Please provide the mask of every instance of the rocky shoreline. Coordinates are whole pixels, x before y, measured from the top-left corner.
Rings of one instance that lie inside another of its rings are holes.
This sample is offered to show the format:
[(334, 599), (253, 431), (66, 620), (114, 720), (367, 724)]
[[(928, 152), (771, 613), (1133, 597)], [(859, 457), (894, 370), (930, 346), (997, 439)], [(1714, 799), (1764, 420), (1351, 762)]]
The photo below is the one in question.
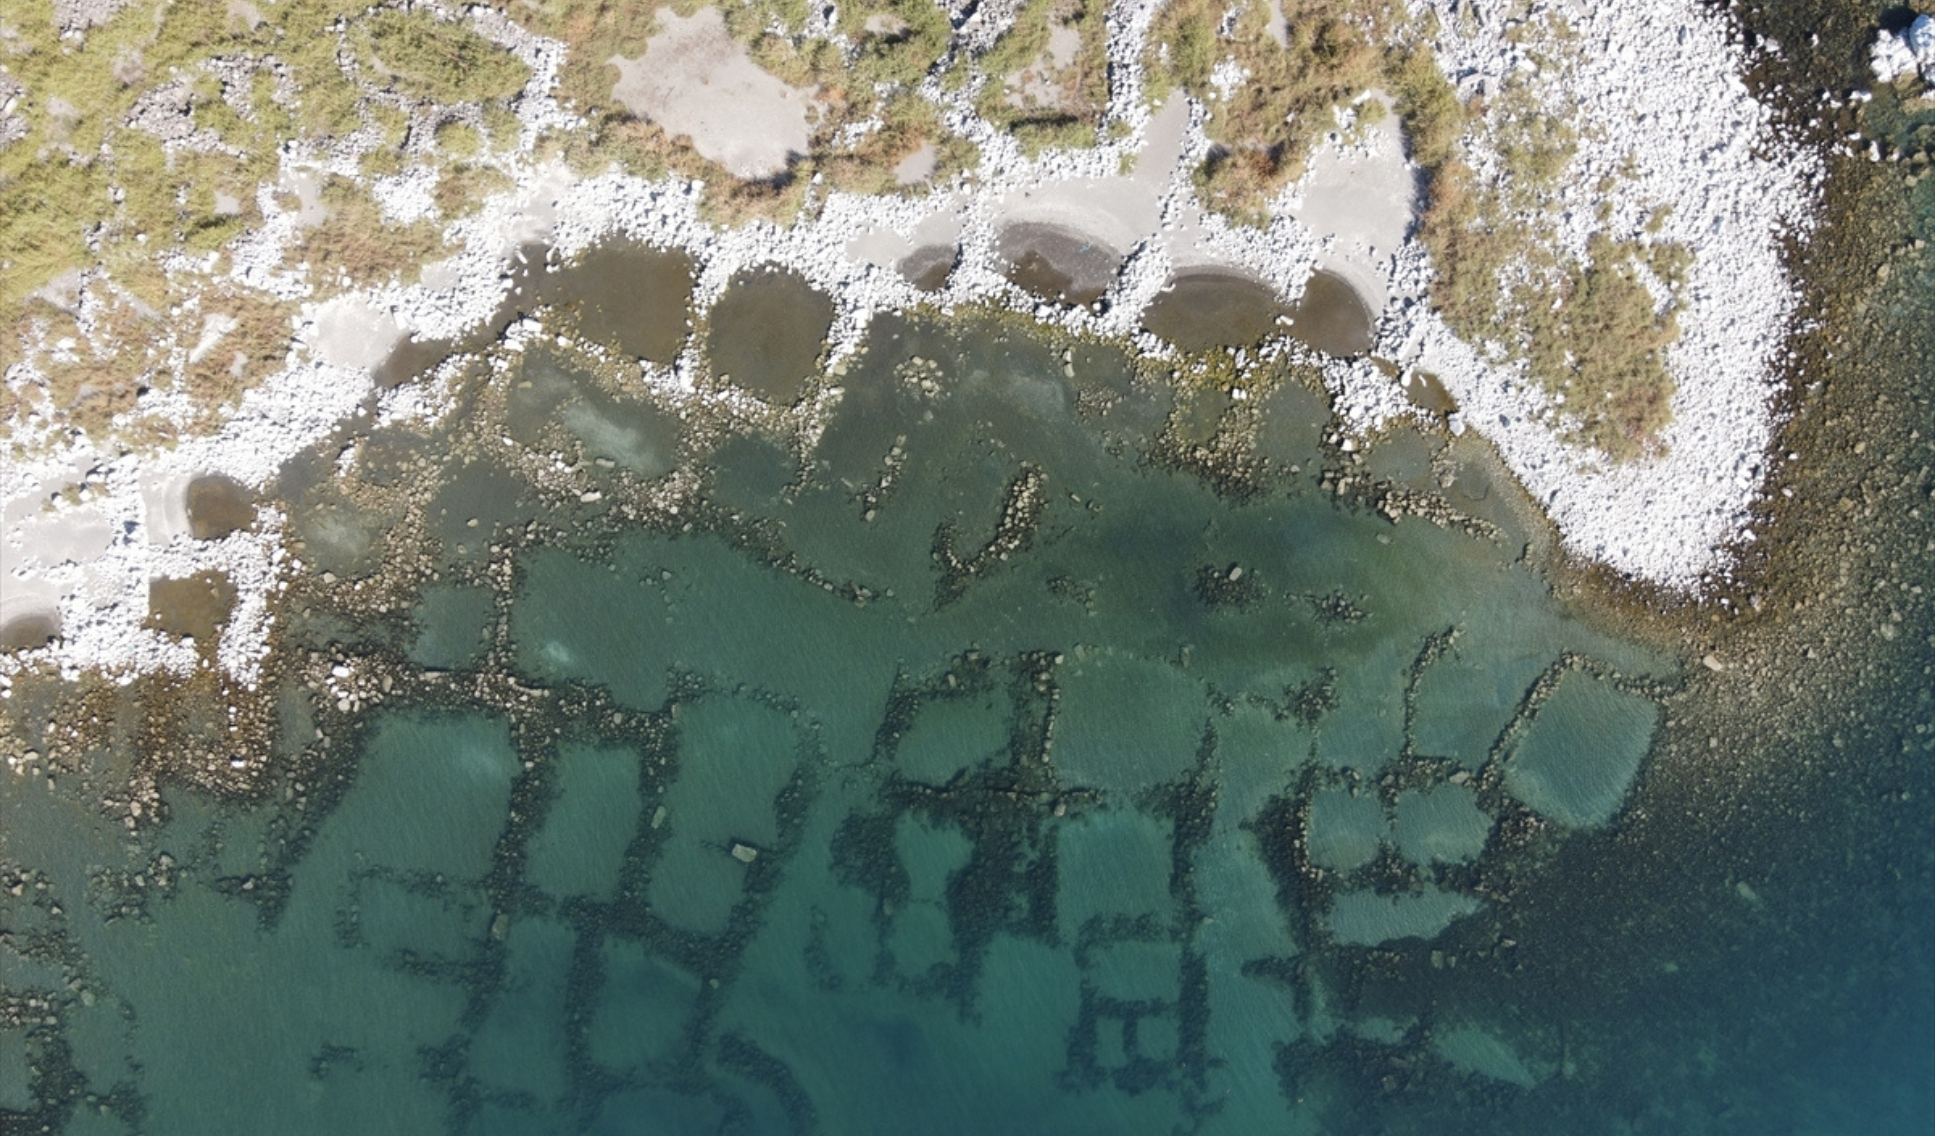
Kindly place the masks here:
[[(1795, 303), (1779, 254), (1782, 240), (1806, 234), (1820, 165), (1777, 134), (1772, 116), (1739, 80), (1751, 54), (1730, 42), (1725, 20), (1677, 0), (1651, 1), (1567, 15), (1579, 49), (1554, 84), (1603, 128), (1583, 133), (1566, 187), (1561, 239), (1582, 246), (1592, 226), (1589, 203), (1604, 171), (1642, 154), (1631, 199), (1610, 223), (1634, 229), (1655, 206), (1668, 205), (1667, 233), (1695, 250), (1671, 364), (1680, 386), (1661, 454), (1619, 464), (1569, 441), (1562, 408), (1525, 381), (1521, 368), (1453, 335), (1425, 300), (1435, 268), (1404, 217), (1395, 244), (1373, 217), (1347, 216), (1324, 231), (1292, 208), (1315, 173), (1290, 189), (1266, 229), (1239, 228), (1202, 206), (1189, 171), (1208, 147), (1203, 107), (1176, 94), (1153, 115), (1145, 105), (1141, 60), (1155, 4), (1126, 2), (1109, 10), (1109, 136), (1088, 150), (1047, 150), (1035, 157), (932, 80), (925, 92), (983, 155), (978, 171), (920, 197), (823, 193), (816, 215), (785, 228), (757, 220), (726, 228), (701, 217), (699, 185), (683, 178), (585, 177), (529, 152), (504, 164), (516, 185), (447, 230), (462, 252), (425, 268), (422, 281), (305, 304), (299, 340), (286, 369), (248, 393), (223, 425), (155, 452), (100, 453), (89, 439), (64, 444), (21, 427), (13, 441), (41, 455), (9, 464), (5, 477), (8, 598), (0, 624), (53, 617), (59, 636), (44, 649), (0, 656), (0, 672), (45, 659), (67, 673), (193, 669), (196, 648), (147, 626), (148, 581), (220, 571), (239, 594), (215, 655), (225, 672), (248, 683), (265, 648), (269, 605), (290, 570), (277, 508), (265, 504), (254, 527), (202, 541), (167, 524), (179, 486), (210, 473), (259, 488), (294, 454), (373, 404), (379, 421), (445, 412), (435, 379), (380, 390), (371, 371), (414, 342), (465, 339), (498, 313), (519, 257), (536, 242), (564, 261), (599, 243), (620, 238), (689, 253), (698, 267), (692, 307), (703, 314), (741, 272), (764, 265), (791, 271), (832, 298), (837, 310), (823, 362), (836, 373), (879, 313), (921, 306), (1009, 308), (1079, 335), (1127, 338), (1150, 357), (1179, 359), (1173, 346), (1139, 327), (1140, 313), (1181, 269), (1222, 269), (1255, 278), (1292, 302), (1317, 266), (1382, 275), (1386, 297), (1371, 353), (1396, 367), (1323, 357), (1285, 336), (1266, 342), (1253, 361), (1293, 355), (1322, 365), (1343, 426), (1364, 438), (1396, 419), (1440, 420), (1406, 398), (1404, 382), (1428, 371), (1457, 404), (1447, 427), (1486, 436), (1559, 528), (1569, 552), (1633, 579), (1691, 596), (1730, 564), (1731, 548), (1754, 539), (1750, 514), (1769, 471), (1776, 380)], [(1091, 304), (1060, 303), (1016, 285), (1002, 235), (1020, 224), (1054, 225), (1115, 253), (1120, 265)], [(1471, 25), (1454, 5), (1415, 4), (1416, 14), (1435, 16), (1437, 57), (1460, 92), (1481, 97), (1504, 76), (1538, 68), (1519, 24)], [(525, 144), (578, 120), (551, 95), (565, 50), (492, 11), (451, 14), (516, 55), (531, 71), (518, 105)], [(1333, 134), (1312, 165), (1372, 202), (1404, 199), (1416, 176), (1390, 121), (1356, 138)], [(232, 248), (234, 277), (297, 300), (307, 286), (285, 263), (298, 214), (263, 187), (263, 225)], [(670, 365), (642, 363), (639, 381), (668, 399), (733, 397), (706, 389), (701, 335)], [(423, 212), (427, 190), (406, 171), (373, 186), (386, 215), (403, 220)], [(958, 251), (943, 287), (928, 292), (900, 271), (911, 255), (948, 243)], [(354, 151), (284, 154), (284, 177), (355, 170)]]

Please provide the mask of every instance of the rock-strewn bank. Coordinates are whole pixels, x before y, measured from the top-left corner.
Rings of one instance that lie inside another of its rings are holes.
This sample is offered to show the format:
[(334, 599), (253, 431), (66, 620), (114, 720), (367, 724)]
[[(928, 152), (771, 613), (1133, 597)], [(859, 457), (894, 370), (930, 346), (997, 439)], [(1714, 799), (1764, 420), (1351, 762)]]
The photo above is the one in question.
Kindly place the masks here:
[[(260, 487), (298, 450), (367, 411), (379, 420), (445, 413), (436, 378), (380, 390), (371, 372), (402, 343), (461, 342), (501, 325), (508, 284), (534, 241), (564, 260), (615, 236), (686, 252), (699, 267), (693, 301), (699, 321), (736, 276), (756, 267), (787, 269), (832, 298), (837, 310), (823, 359), (835, 375), (878, 313), (920, 305), (1011, 307), (1073, 332), (1126, 338), (1152, 357), (1176, 357), (1173, 347), (1140, 327), (1140, 314), (1179, 270), (1219, 266), (1253, 276), (1292, 302), (1320, 262), (1383, 275), (1385, 296), (1371, 359), (1322, 359), (1287, 337), (1236, 357), (1236, 369), (1288, 355), (1321, 363), (1344, 425), (1361, 436), (1417, 411), (1404, 387), (1432, 382), (1460, 408), (1449, 425), (1490, 437), (1578, 554), (1631, 577), (1687, 591), (1728, 563), (1728, 545), (1751, 537), (1749, 509), (1765, 477), (1773, 382), (1793, 301), (1776, 250), (1783, 235), (1804, 231), (1816, 167), (1784, 141), (1738, 76), (1754, 56), (1730, 42), (1724, 19), (1670, 0), (1516, 22), (1420, 3), (1402, 36), (1424, 34), (1459, 96), (1479, 101), (1528, 70), (1549, 76), (1531, 88), (1534, 115), (1586, 112), (1593, 121), (1555, 172), (1557, 240), (1576, 251), (1608, 226), (1626, 236), (1655, 223), (1694, 254), (1677, 302), (1675, 418), (1653, 453), (1619, 464), (1575, 443), (1564, 403), (1526, 380), (1522, 360), (1453, 336), (1427, 299), (1436, 268), (1414, 234), (1392, 246), (1381, 225), (1313, 228), (1290, 207), (1303, 188), (1293, 183), (1264, 228), (1240, 226), (1201, 206), (1192, 172), (1210, 152), (1203, 107), (1178, 93), (1151, 109), (1142, 70), (1154, 5), (1129, 0), (1107, 11), (1108, 92), (1094, 146), (1032, 150), (931, 75), (917, 90), (980, 156), (976, 169), (929, 188), (869, 197), (811, 183), (791, 224), (714, 222), (698, 182), (577, 168), (540, 144), (580, 129), (579, 113), (553, 96), (567, 48), (485, 9), (436, 15), (508, 50), (529, 75), (514, 104), (519, 145), (491, 157), (511, 185), (442, 230), (455, 255), (424, 266), (420, 277), (329, 296), (296, 251), (317, 182), (365, 176), (384, 219), (416, 225), (437, 217), (438, 181), (411, 168), (369, 176), (358, 165), (369, 139), (286, 149), (278, 176), (294, 191), (259, 193), (259, 220), (226, 246), (223, 272), (237, 284), (302, 305), (297, 342), (284, 369), (248, 391), (213, 431), (183, 430), (171, 449), (118, 448), (89, 436), (65, 439), (30, 414), (14, 432), (26, 458), (7, 469), (7, 569), (22, 597), (4, 618), (58, 617), (50, 658), (66, 668), (192, 670), (196, 649), (146, 625), (149, 579), (222, 572), (239, 595), (215, 655), (229, 674), (249, 682), (263, 647), (269, 599), (285, 575), (280, 512), (265, 504), (255, 526), (202, 542), (163, 525), (171, 486), (210, 473)], [(1121, 259), (1092, 302), (1068, 303), (1024, 288), (1001, 238), (1019, 224), (1052, 225)], [(1389, 157), (1402, 123), (1349, 110), (1320, 142), (1315, 174), (1382, 202), (1415, 168)], [(638, 381), (670, 401), (743, 397), (711, 387), (699, 336), (669, 365), (642, 363)], [(946, 279), (909, 281), (898, 268), (916, 249), (955, 247)], [(954, 50), (969, 57), (1000, 33), (978, 14)], [(1481, 171), (1503, 151), (1484, 130), (1469, 135), (1466, 157)], [(183, 419), (200, 412), (175, 391), (152, 396)], [(31, 360), (8, 372), (16, 388), (37, 381)], [(212, 323), (196, 348), (205, 354), (225, 333)]]

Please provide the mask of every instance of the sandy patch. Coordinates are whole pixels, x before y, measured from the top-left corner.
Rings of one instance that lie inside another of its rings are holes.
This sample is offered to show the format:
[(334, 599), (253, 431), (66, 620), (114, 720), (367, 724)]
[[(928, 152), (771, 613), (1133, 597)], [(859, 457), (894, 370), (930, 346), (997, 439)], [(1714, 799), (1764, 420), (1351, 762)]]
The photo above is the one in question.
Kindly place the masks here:
[(913, 251), (916, 245), (905, 236), (885, 228), (873, 228), (856, 235), (845, 243), (844, 252), (848, 259), (882, 268), (892, 268)]
[(663, 30), (648, 41), (646, 52), (635, 60), (614, 56), (609, 62), (621, 72), (612, 94), (633, 113), (657, 123), (671, 135), (689, 137), (697, 152), (742, 178), (764, 178), (783, 172), (792, 157), (806, 153), (811, 137), (806, 115), (813, 93), (792, 88), (758, 66), (742, 46), (730, 38), (718, 9), (708, 7), (683, 20), (669, 9), (660, 9), (657, 17)]
[(404, 335), (404, 330), (386, 313), (380, 312), (359, 298), (349, 296), (333, 300), (318, 309), (311, 345), (319, 358), (331, 365), (350, 368), (373, 368), (383, 361)]
[[(1393, 255), (1402, 246), (1414, 219), (1417, 200), (1417, 177), (1406, 156), (1395, 113), (1368, 129), (1361, 145), (1324, 145), (1311, 159), (1309, 171), (1281, 203), (1284, 210), (1302, 222), (1324, 245), (1317, 264), (1348, 281), (1376, 318), (1383, 310), (1392, 273)], [(1370, 97), (1383, 99), (1381, 92)]]
[(939, 166), (939, 149), (931, 142), (926, 142), (895, 165), (893, 172), (897, 186), (907, 186), (917, 184), (929, 178)]
[(296, 170), (288, 173), (279, 180), (278, 187), (281, 191), (294, 196), (297, 202), (296, 207), (289, 211), (296, 229), (312, 228), (328, 219), (329, 208), (321, 202), (323, 177), (313, 170)]
[(62, 586), (63, 580), (79, 582), (85, 569), (101, 557), (114, 543), (115, 531), (110, 519), (97, 509), (83, 508), (31, 515), (10, 528), (0, 550), (0, 624), (10, 624), (25, 617), (40, 616), (59, 622), (59, 603), (72, 588)]
[(1006, 89), (1005, 101), (1009, 106), (1022, 110), (1046, 109), (1072, 113), (1076, 108), (1074, 94), (1063, 78), (1063, 72), (1076, 61), (1082, 43), (1081, 28), (1057, 22), (1050, 25), (1045, 50), (1019, 72), (1009, 76), (1003, 81)]
[(1173, 172), (1181, 158), (1189, 115), (1185, 100), (1173, 99), (1154, 115), (1129, 175), (1059, 180), (1029, 186), (1000, 200), (997, 223), (1005, 229), (1024, 224), (1053, 227), (1086, 234), (1118, 250), (1128, 250), (1156, 235), (1163, 222), (1163, 207)]
[(1281, 47), (1289, 48), (1289, 23), (1282, 11), (1280, 0), (1268, 0), (1269, 17), (1266, 23), (1266, 33)]
[(951, 250), (958, 244), (964, 228), (963, 203), (956, 197), (942, 201), (942, 208), (927, 215), (903, 233), (883, 226), (870, 226), (847, 241), (844, 246), (845, 256), (851, 260), (893, 270), (919, 249), (942, 247)]
[(142, 480), (138, 489), (143, 504), (146, 535), (149, 545), (166, 546), (176, 537), (190, 535), (191, 527), (187, 505), (187, 490), (195, 475), (189, 471), (173, 470), (164, 473), (151, 474)]

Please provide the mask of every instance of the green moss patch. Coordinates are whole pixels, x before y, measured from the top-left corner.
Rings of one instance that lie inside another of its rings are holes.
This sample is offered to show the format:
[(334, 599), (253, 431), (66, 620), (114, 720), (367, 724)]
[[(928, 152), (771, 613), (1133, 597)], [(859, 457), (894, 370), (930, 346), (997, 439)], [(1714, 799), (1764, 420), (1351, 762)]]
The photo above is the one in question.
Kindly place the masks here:
[(530, 80), (529, 69), (512, 54), (459, 23), (440, 20), (421, 12), (383, 11), (371, 16), (361, 28), (358, 38), (363, 59), (402, 93), (443, 103), (478, 102), (511, 97)]

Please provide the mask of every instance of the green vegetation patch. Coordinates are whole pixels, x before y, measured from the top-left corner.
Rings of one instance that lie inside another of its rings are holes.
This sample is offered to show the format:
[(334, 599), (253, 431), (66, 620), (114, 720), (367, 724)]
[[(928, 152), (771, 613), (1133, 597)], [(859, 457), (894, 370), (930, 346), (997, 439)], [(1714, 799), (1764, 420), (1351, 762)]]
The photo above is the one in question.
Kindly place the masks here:
[[(1558, 207), (1558, 190), (1579, 145), (1571, 114), (1547, 106), (1525, 82), (1510, 84), (1492, 102), (1463, 105), (1401, 10), (1381, 0), (1281, 0), (1279, 24), (1266, 0), (1243, 0), (1233, 9), (1218, 0), (1175, 0), (1163, 8), (1152, 27), (1147, 62), (1152, 99), (1178, 88), (1205, 102), (1213, 149), (1196, 176), (1205, 203), (1237, 221), (1266, 224), (1268, 199), (1302, 173), (1316, 141), (1338, 125), (1337, 107), (1354, 106), (1360, 127), (1384, 105), (1362, 96), (1374, 89), (1386, 91), (1399, 115), (1411, 156), (1427, 176), (1427, 205), (1420, 232), (1438, 267), (1432, 299), (1452, 329), (1472, 344), (1496, 344), (1562, 406), (1577, 439), (1621, 460), (1653, 451), (1668, 420), (1674, 385), (1664, 360), (1678, 333), (1675, 309), (1691, 252), (1668, 241), (1595, 236), (1582, 257), (1562, 255), (1547, 217)], [(1549, 17), (1523, 23), (1512, 32), (1551, 73), (1577, 39), (1563, 21)], [(1464, 132), (1475, 123), (1499, 159), (1501, 175), (1483, 185), (1463, 157)], [(1241, 79), (1219, 90), (1218, 69), (1239, 67)], [(1607, 184), (1600, 219), (1609, 220), (1615, 184)]]
[(507, 176), (488, 166), (460, 164), (445, 167), (432, 194), (441, 214), (446, 220), (460, 218), (476, 211), (491, 195), (508, 190), (513, 183)]
[(1050, 147), (1093, 146), (1095, 131), (1108, 99), (1105, 8), (1100, 0), (1029, 0), (977, 64), (987, 78), (976, 109), (990, 121), (1013, 133), (1030, 156)]
[[(62, 271), (87, 263), (86, 227), (74, 209), (105, 196), (105, 179), (99, 165), (68, 154), (57, 154), (41, 166), (30, 168), (31, 179), (17, 174), (0, 183), (0, 306), (11, 313), (30, 295)], [(25, 145), (17, 141), (9, 150), (18, 151)]]
[[(1214, 147), (1197, 176), (1206, 204), (1238, 221), (1265, 223), (1267, 199), (1302, 173), (1314, 143), (1338, 124), (1333, 108), (1346, 107), (1379, 85), (1399, 93), (1399, 109), (1443, 114), (1448, 109), (1435, 94), (1429, 102), (1405, 98), (1405, 89), (1421, 93), (1426, 84), (1418, 59), (1429, 65), (1429, 55), (1401, 44), (1405, 15), (1385, 0), (1280, 0), (1281, 24), (1265, 0), (1242, 0), (1233, 8), (1222, 0), (1175, 0), (1160, 11), (1152, 27), (1146, 64), (1152, 100), (1179, 88), (1204, 102), (1210, 112), (1207, 130)], [(1224, 93), (1213, 80), (1219, 63), (1226, 60), (1241, 68), (1244, 77)], [(1422, 124), (1426, 130), (1441, 131), (1447, 124), (1434, 120)], [(1418, 129), (1406, 115), (1406, 130)]]
[[(157, 380), (151, 348), (170, 331), (154, 318), (198, 289), (200, 274), (164, 274), (159, 261), (169, 253), (215, 251), (259, 219), (258, 187), (278, 169), (280, 145), (304, 133), (342, 134), (359, 126), (361, 93), (338, 66), (338, 23), (362, 15), (362, 0), (280, 0), (273, 23), (243, 19), (222, 4), (151, 1), (130, 4), (79, 36), (58, 37), (47, 4), (15, 4), (4, 9), (10, 49), (0, 65), (23, 89), (16, 107), (27, 133), (0, 151), (0, 362), (33, 357), (48, 387), (26, 400), (67, 425), (93, 433), (106, 429), (110, 418), (131, 409), (142, 385)], [(29, 298), (67, 272), (85, 273), (93, 301), (104, 305), (85, 333), (55, 306)], [(185, 109), (196, 143), (168, 147), (129, 120), (146, 99)], [(73, 338), (75, 361), (35, 344)], [(226, 61), (227, 83), (207, 66), (216, 57)], [(291, 82), (279, 83), (268, 63), (273, 56)], [(131, 441), (148, 429), (138, 422), (123, 431)]]
[(290, 256), (307, 262), (315, 279), (323, 283), (345, 279), (352, 287), (363, 287), (400, 278), (409, 279), (422, 264), (445, 248), (443, 234), (437, 225), (422, 220), (400, 225), (384, 221), (378, 205), (366, 191), (347, 179), (333, 176), (325, 183), (320, 197), (329, 214), (322, 223), (305, 232)]
[(851, 100), (864, 107), (871, 98), (871, 82), (858, 82), (833, 44), (787, 29), (802, 29), (809, 13), (807, 5), (799, 0), (750, 0), (746, 3), (714, 4), (707, 0), (680, 0), (643, 4), (627, 0), (549, 0), (535, 6), (513, 6), (506, 14), (538, 33), (564, 42), (568, 51), (558, 79), (558, 95), (562, 102), (591, 117), (624, 118), (622, 109), (612, 107), (612, 91), (619, 74), (610, 62), (614, 56), (632, 59), (641, 56), (660, 29), (659, 13), (666, 10), (684, 19), (707, 7), (718, 7), (730, 38), (745, 46), (755, 62), (783, 81), (796, 86), (820, 86), (819, 98), (841, 108)]
[(530, 78), (529, 68), (507, 50), (494, 44), (460, 23), (441, 20), (422, 12), (381, 11), (370, 17), (358, 31), (362, 57), (404, 94), (444, 103), (477, 102), (508, 98), (520, 91)]
[[(799, 217), (816, 173), (836, 189), (872, 193), (899, 192), (892, 167), (930, 142), (939, 149), (936, 180), (972, 165), (978, 156), (970, 144), (943, 128), (937, 110), (913, 89), (947, 56), (952, 33), (944, 11), (926, 0), (866, 0), (838, 7), (837, 26), (852, 42), (850, 54), (831, 41), (803, 34), (810, 8), (792, 0), (762, 0), (719, 7), (729, 36), (745, 47), (753, 62), (785, 84), (813, 91), (813, 133), (807, 153), (776, 177), (742, 180), (615, 102), (612, 91), (618, 75), (612, 57), (639, 58), (662, 27), (657, 16), (662, 7), (685, 19), (709, 5), (702, 0), (681, 0), (650, 6), (595, 0), (553, 0), (533, 8), (519, 8), (508, 13), (538, 32), (564, 40), (568, 54), (559, 78), (559, 97), (589, 118), (589, 128), (548, 138), (540, 145), (588, 175), (612, 167), (647, 179), (675, 173), (705, 182), (702, 213), (714, 223), (735, 224), (759, 218), (786, 225)], [(844, 141), (848, 128), (878, 118), (879, 125), (854, 142)]]
[[(1452, 162), (1434, 179), (1420, 234), (1438, 265), (1431, 297), (1452, 330), (1472, 344), (1500, 344), (1508, 358), (1525, 362), (1532, 379), (1557, 401), (1574, 424), (1575, 438), (1621, 461), (1658, 449), (1658, 435), (1670, 420), (1674, 382), (1666, 365), (1667, 350), (1678, 335), (1676, 295), (1691, 257), (1683, 245), (1619, 240), (1595, 233), (1581, 262), (1559, 257), (1548, 234), (1507, 205), (1500, 191), (1480, 185), (1462, 162)], [(1663, 284), (1670, 296), (1663, 305), (1646, 277)]]
[(627, 174), (648, 179), (674, 174), (704, 182), (705, 191), (699, 202), (701, 217), (716, 225), (736, 225), (759, 218), (786, 226), (798, 217), (806, 200), (815, 159), (802, 157), (775, 178), (741, 179), (704, 157), (684, 141), (670, 137), (658, 124), (620, 112), (596, 115), (588, 128), (545, 134), (536, 145), (539, 159), (561, 159), (582, 176), (594, 176), (614, 167)]
[(1542, 208), (1577, 151), (1578, 136), (1570, 121), (1577, 116), (1571, 107), (1555, 110), (1539, 103), (1525, 83), (1509, 83), (1491, 107), (1480, 107), (1507, 177), (1504, 183), (1511, 193), (1513, 206), (1528, 209)]
[[(1411, 135), (1414, 155), (1427, 169), (1426, 203), (1419, 234), (1437, 265), (1431, 298), (1450, 328), (1469, 343), (1501, 350), (1505, 359), (1523, 363), (1530, 377), (1559, 407), (1575, 439), (1617, 460), (1629, 460), (1658, 450), (1675, 386), (1665, 358), (1678, 335), (1677, 307), (1692, 253), (1685, 246), (1657, 238), (1666, 213), (1656, 209), (1644, 235), (1618, 240), (1602, 231), (1591, 236), (1582, 257), (1562, 251), (1551, 219), (1563, 205), (1559, 191), (1579, 144), (1568, 108), (1554, 108), (1524, 80), (1509, 82), (1487, 106), (1481, 99), (1461, 111), (1436, 67), (1407, 69), (1393, 86), (1407, 121), (1420, 125)], [(1496, 174), (1482, 180), (1462, 156), (1459, 123), (1472, 121), (1499, 160)], [(1520, 30), (1535, 54), (1573, 41), (1563, 22), (1547, 21), (1551, 26), (1538, 35)], [(1609, 176), (1598, 185), (1600, 224), (1608, 222), (1622, 179)], [(1563, 67), (1563, 61), (1544, 56), (1541, 72)]]
[(221, 289), (206, 297), (204, 311), (232, 322), (232, 326), (201, 359), (189, 365), (184, 374), (184, 391), (211, 426), (219, 409), (234, 405), (251, 386), (283, 366), (291, 346), (296, 304), (235, 289)]
[(53, 411), (71, 425), (97, 436), (105, 433), (112, 418), (132, 410), (157, 360), (153, 347), (160, 331), (154, 314), (118, 298), (96, 314), (94, 334), (90, 337), (75, 334), (80, 330), (63, 319), (57, 322), (60, 332), (77, 340), (71, 360), (47, 356), (40, 361)]
[(1396, 105), (1412, 160), (1427, 172), (1439, 170), (1454, 156), (1467, 121), (1467, 112), (1430, 51), (1418, 46), (1393, 50), (1386, 56), (1384, 82)]
[[(227, 287), (194, 268), (165, 273), (160, 266), (173, 253), (213, 254), (260, 221), (259, 192), (278, 175), (283, 145), (298, 138), (338, 138), (374, 123), (384, 140), (363, 162), (367, 173), (402, 169), (410, 118), (370, 80), (414, 97), (479, 104), (490, 141), (501, 144), (517, 130), (507, 101), (530, 79), (524, 64), (468, 27), (419, 12), (371, 11), (366, 0), (279, 0), (263, 20), (221, 3), (137, 0), (82, 34), (60, 39), (45, 3), (6, 8), (9, 50), (0, 66), (23, 89), (16, 107), (27, 132), (0, 153), (0, 362), (31, 359), (48, 382), (24, 400), (66, 424), (94, 433), (131, 407), (144, 385), (170, 381), (153, 349), (178, 333), (155, 316), (198, 295), (238, 325), (183, 377), (196, 404), (217, 409), (281, 364), (288, 346), (288, 314), (278, 302)], [(368, 195), (339, 180), (326, 190), (330, 219), (303, 235), (292, 255), (308, 258), (320, 283), (362, 285), (404, 274), (443, 247), (434, 224), (386, 225)], [(485, 142), (475, 129), (449, 134), (441, 157), (452, 164), (437, 195), (447, 215), (469, 211), (496, 185), (498, 176), (470, 166)], [(84, 277), (96, 315), (85, 332), (57, 304), (32, 297), (70, 271)], [(176, 140), (165, 142), (139, 123), (154, 123)], [(120, 427), (130, 438), (147, 428), (136, 423)], [(7, 414), (19, 413), (21, 400), (8, 398)], [(72, 339), (72, 352), (51, 346)]]
[(838, 28), (857, 45), (850, 64), (854, 76), (867, 84), (888, 84), (898, 88), (910, 87), (924, 79), (949, 50), (953, 32), (943, 9), (931, 0), (862, 0), (839, 6)]
[(1591, 237), (1585, 263), (1576, 268), (1559, 292), (1548, 327), (1531, 327), (1529, 360), (1533, 376), (1551, 393), (1567, 395), (1566, 410), (1577, 418), (1580, 438), (1616, 458), (1629, 458), (1658, 446), (1657, 435), (1671, 419), (1670, 400), (1676, 386), (1666, 366), (1666, 352), (1679, 335), (1674, 301), (1662, 309), (1640, 274), (1647, 261), (1644, 245), (1617, 243), (1602, 233)]
[[(813, 165), (834, 188), (849, 192), (876, 194), (903, 192), (924, 192), (929, 185), (941, 182), (978, 162), (978, 150), (964, 139), (946, 129), (931, 103), (910, 92), (887, 100), (880, 110), (882, 124), (849, 150), (831, 152)], [(914, 185), (900, 186), (896, 176), (896, 166), (930, 144), (935, 148), (936, 165), (931, 175)]]
[(657, 12), (667, 8), (684, 17), (706, 5), (692, 0), (673, 0), (664, 4), (644, 4), (618, 0), (549, 0), (533, 9), (515, 9), (507, 14), (539, 33), (563, 41), (567, 49), (565, 61), (560, 69), (557, 93), (561, 101), (580, 112), (596, 118), (599, 112), (609, 110), (618, 73), (609, 63), (612, 57), (636, 58), (643, 53), (659, 26)]
[(484, 138), (476, 128), (462, 122), (448, 121), (437, 126), (434, 131), (434, 140), (436, 148), (440, 154), (460, 160), (474, 158), (484, 150)]
[(711, 224), (727, 227), (739, 226), (755, 220), (764, 220), (785, 227), (799, 219), (808, 201), (811, 164), (808, 160), (794, 164), (793, 168), (778, 177), (762, 180), (742, 180), (723, 173), (707, 181), (705, 193), (699, 203), (699, 215)]

